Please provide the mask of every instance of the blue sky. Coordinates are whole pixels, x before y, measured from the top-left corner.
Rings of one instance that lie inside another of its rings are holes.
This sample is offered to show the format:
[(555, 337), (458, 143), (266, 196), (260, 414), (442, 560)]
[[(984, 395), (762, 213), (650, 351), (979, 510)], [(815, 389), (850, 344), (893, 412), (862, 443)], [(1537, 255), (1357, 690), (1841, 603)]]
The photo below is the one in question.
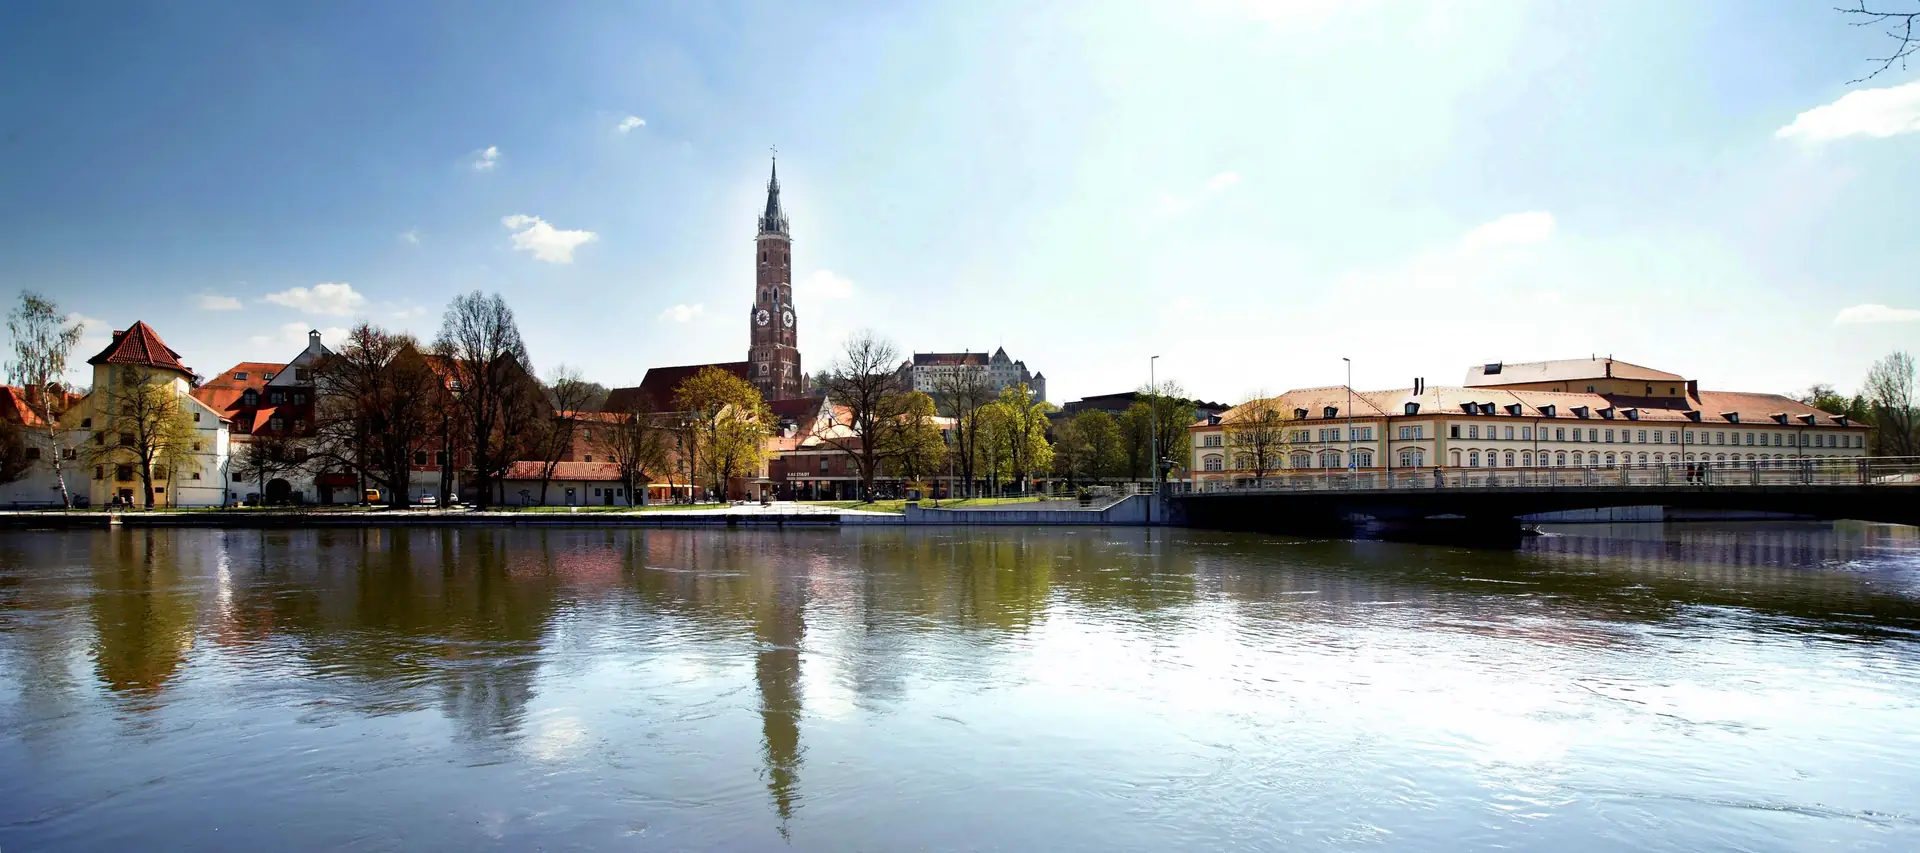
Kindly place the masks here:
[(91, 321), (90, 347), (135, 320), (147, 320), (202, 373), (296, 353), (308, 327), (338, 330), (361, 318), (431, 337), (449, 297), (472, 288), (502, 292), (517, 311), (538, 369), (567, 362), (607, 385), (635, 384), (648, 366), (744, 358), (755, 218), (775, 143), (794, 234), (802, 351), (810, 370), (826, 366), (848, 331), (871, 326), (910, 351), (1005, 348), (1048, 376), (1055, 401), (1139, 385), (1154, 353), (1162, 374), (1213, 400), (1340, 381), (1349, 355), (1358, 387), (1460, 382), (1468, 363), (1606, 354), (1679, 372), (1721, 389), (1789, 391), (1822, 380), (1852, 389), (1875, 357), (1920, 344), (1920, 243), (1912, 236), (1920, 166), (1920, 67), (1849, 85), (1887, 45), (1819, 3), (1099, 2), (1087, 3), (338, 3), (7, 4), (0, 8), (0, 296), (35, 287)]

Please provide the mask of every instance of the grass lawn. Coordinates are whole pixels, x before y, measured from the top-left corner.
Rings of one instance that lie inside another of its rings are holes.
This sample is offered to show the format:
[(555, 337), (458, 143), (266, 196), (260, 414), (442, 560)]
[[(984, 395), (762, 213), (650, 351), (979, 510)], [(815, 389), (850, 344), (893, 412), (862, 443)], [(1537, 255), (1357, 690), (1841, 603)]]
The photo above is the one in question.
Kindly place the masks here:
[[(799, 502), (809, 506), (896, 513), (904, 513), (905, 499), (891, 499), (867, 503), (859, 501), (813, 501)], [(994, 498), (966, 498), (937, 501), (938, 508), (961, 508), (1039, 502), (1041, 498), (1034, 496), (1024, 497)], [(923, 507), (933, 508), (937, 505), (935, 501), (928, 499), (920, 502)]]
[(495, 508), (500, 511), (535, 513), (613, 513), (698, 510), (722, 508), (728, 505), (715, 503), (694, 505), (676, 504), (652, 504), (638, 507), (597, 505), (576, 507), (558, 506), (507, 507)]

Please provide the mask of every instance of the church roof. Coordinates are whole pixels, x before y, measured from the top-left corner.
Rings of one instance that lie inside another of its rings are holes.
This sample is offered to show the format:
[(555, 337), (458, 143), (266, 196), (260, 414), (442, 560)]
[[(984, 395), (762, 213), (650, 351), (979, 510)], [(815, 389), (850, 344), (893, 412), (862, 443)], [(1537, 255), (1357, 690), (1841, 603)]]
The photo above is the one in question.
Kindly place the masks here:
[(921, 353), (915, 352), (912, 357), (913, 364), (917, 366), (943, 366), (986, 365), (988, 356), (984, 353), (969, 352), (955, 353)]
[(788, 229), (788, 221), (779, 201), (779, 186), (777, 178), (777, 159), (774, 163), (768, 186), (766, 206), (763, 214), (759, 220), (759, 229), (761, 233), (786, 233)]
[(750, 362), (704, 364), (649, 368), (639, 386), (611, 389), (602, 411), (619, 412), (640, 410), (667, 411), (674, 405), (674, 394), (680, 384), (706, 367), (716, 367), (734, 374), (744, 380), (750, 380)]
[(98, 354), (87, 361), (90, 365), (113, 364), (141, 365), (178, 371), (193, 376), (193, 372), (181, 362), (179, 354), (167, 347), (152, 328), (143, 322), (136, 322), (125, 331), (114, 331), (111, 343)]

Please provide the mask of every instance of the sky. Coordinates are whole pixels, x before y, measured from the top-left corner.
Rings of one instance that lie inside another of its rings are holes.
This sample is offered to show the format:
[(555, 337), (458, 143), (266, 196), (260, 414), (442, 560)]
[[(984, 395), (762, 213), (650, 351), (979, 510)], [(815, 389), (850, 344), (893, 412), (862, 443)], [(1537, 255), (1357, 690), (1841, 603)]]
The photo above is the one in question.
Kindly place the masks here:
[(37, 289), (88, 323), (84, 360), (115, 330), (144, 319), (202, 375), (241, 362), (290, 360), (313, 327), (335, 340), (358, 320), (433, 338), (449, 298), (474, 289), (505, 295), (542, 373), (564, 363), (609, 386), (637, 384), (648, 367), (745, 359), (755, 260), (753, 240), (774, 145), (792, 226), (800, 348), (808, 371), (827, 367), (849, 333), (871, 328), (907, 352), (1002, 348), (1047, 377), (1053, 402), (1139, 387), (1152, 370), (1210, 401), (1347, 381), (1362, 389), (1461, 383), (1470, 364), (1611, 355), (1730, 390), (1790, 392), (1818, 381), (1853, 390), (1876, 357), (1919, 346), (1920, 63), (1858, 82), (1889, 43), (1819, 2), (1368, 2), (1364, 0), (831, 3), (183, 3), (0, 4), (0, 268), (0, 299)]

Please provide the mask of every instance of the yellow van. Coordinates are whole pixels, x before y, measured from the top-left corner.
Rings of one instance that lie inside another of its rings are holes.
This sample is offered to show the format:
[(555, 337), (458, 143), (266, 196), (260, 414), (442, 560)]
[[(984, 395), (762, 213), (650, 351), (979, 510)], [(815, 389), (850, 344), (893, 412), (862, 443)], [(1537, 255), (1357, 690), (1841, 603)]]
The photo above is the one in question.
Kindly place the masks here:
[(382, 500), (379, 490), (374, 488), (368, 488), (363, 491), (362, 499), (364, 504), (371, 505), (378, 503)]

